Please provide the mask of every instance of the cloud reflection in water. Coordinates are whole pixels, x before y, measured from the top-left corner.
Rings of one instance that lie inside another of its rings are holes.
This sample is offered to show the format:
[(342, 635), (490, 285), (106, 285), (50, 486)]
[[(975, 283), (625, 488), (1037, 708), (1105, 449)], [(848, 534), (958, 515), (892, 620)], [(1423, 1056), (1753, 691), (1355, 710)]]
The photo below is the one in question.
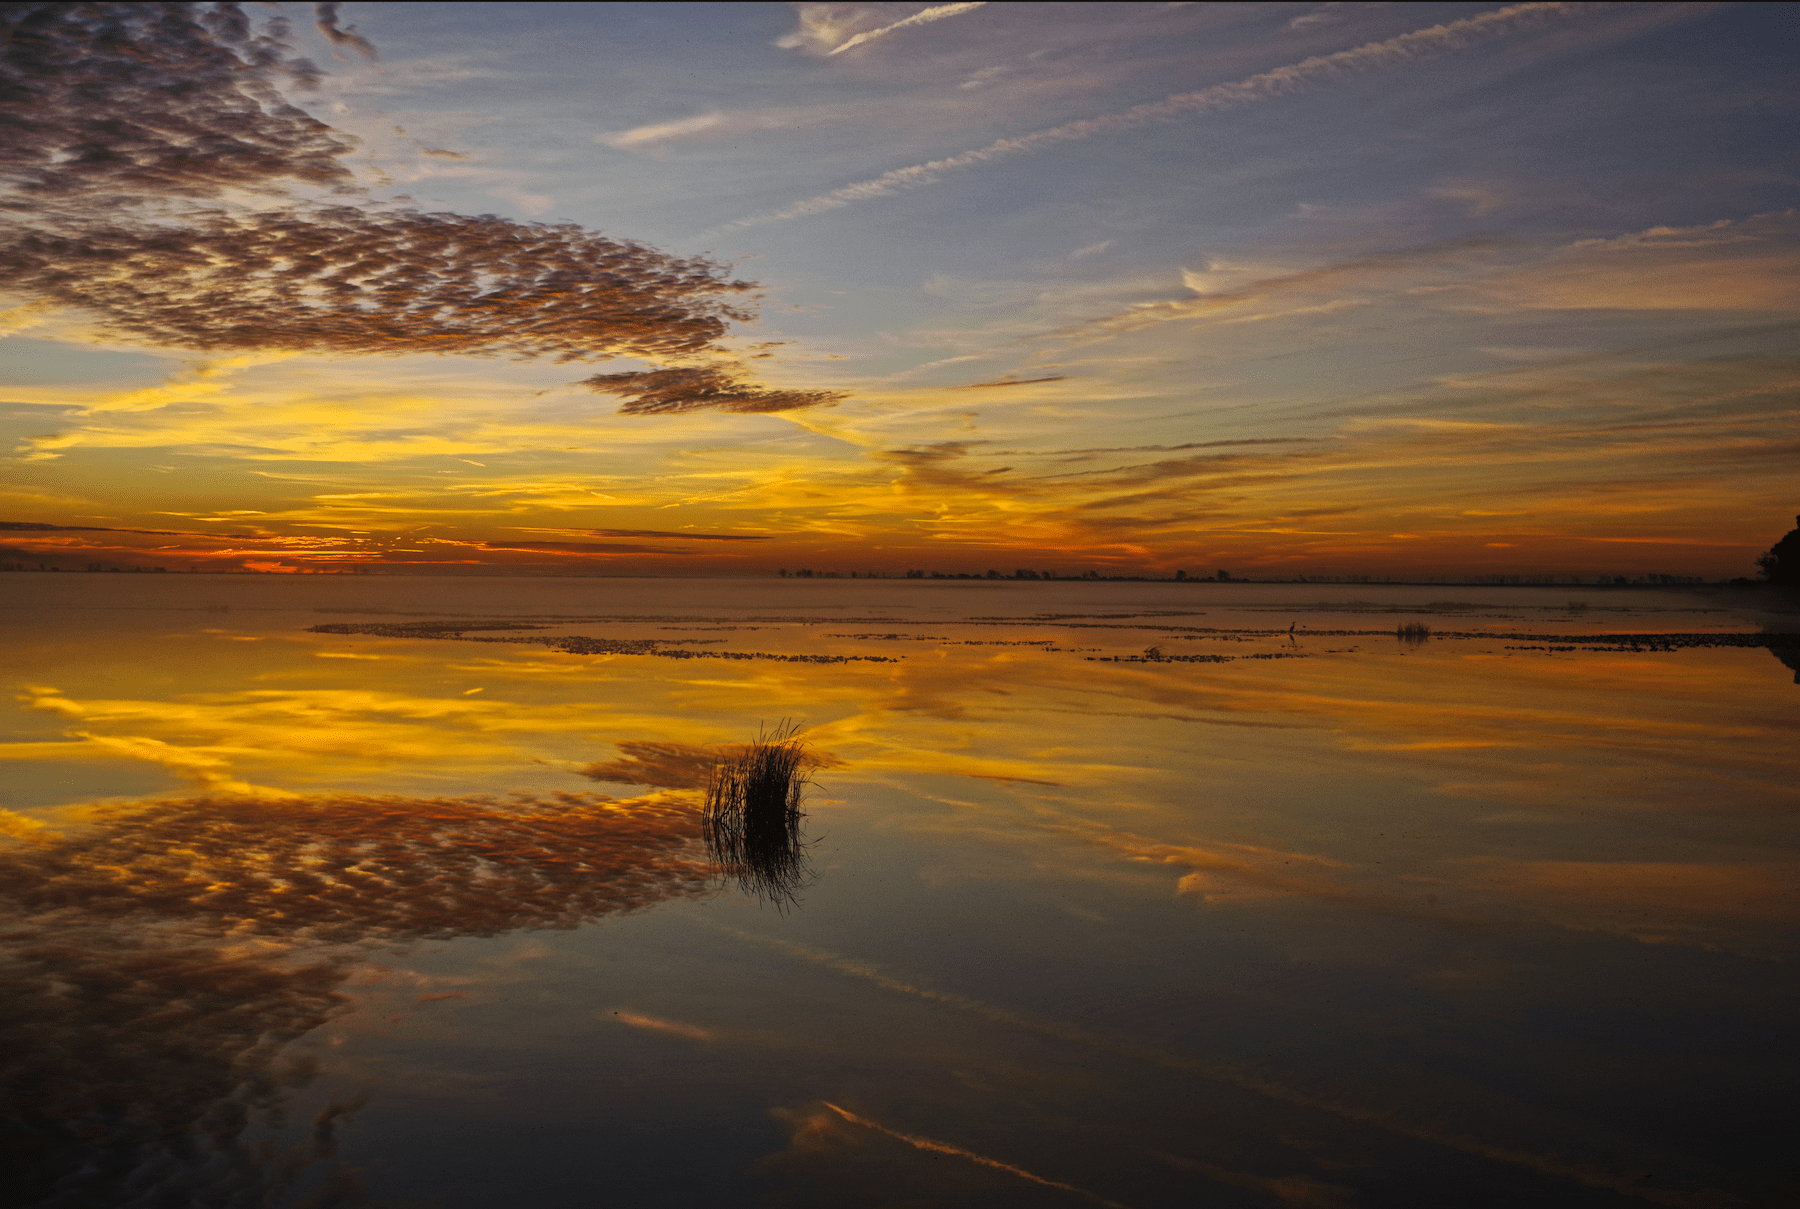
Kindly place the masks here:
[(681, 801), (564, 794), (503, 799), (322, 796), (279, 800), (221, 797), (125, 804), (98, 809), (90, 829), (19, 843), (0, 855), (0, 903), (33, 919), (0, 933), (1, 1053), (7, 1054), (4, 1160), (20, 1205), (64, 1206), (196, 1203), (225, 1206), (336, 1205), (355, 1196), (353, 1176), (333, 1164), (335, 1121), (361, 1104), (331, 1105), (315, 1120), (312, 1140), (294, 1147), (246, 1138), (257, 1125), (279, 1125), (282, 1094), (312, 1077), (311, 1063), (283, 1056), (288, 1044), (352, 1008), (342, 988), (373, 945), (494, 934), (524, 928), (562, 929), (708, 890), (708, 868), (699, 854), (697, 814)]

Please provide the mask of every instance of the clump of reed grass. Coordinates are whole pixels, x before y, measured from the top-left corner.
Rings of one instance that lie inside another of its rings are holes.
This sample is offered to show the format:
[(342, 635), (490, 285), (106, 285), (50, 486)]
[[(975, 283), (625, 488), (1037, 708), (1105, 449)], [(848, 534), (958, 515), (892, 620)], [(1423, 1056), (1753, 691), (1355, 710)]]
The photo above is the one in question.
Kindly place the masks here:
[(1422, 623), (1411, 622), (1399, 625), (1396, 632), (1396, 636), (1402, 643), (1411, 644), (1420, 644), (1431, 638), (1431, 630), (1429, 626)]
[(707, 787), (701, 830), (708, 849), (726, 878), (735, 880), (743, 892), (782, 909), (795, 904), (811, 873), (801, 828), (809, 759), (797, 723), (785, 720), (768, 732), (760, 732), (756, 740), (715, 763)]

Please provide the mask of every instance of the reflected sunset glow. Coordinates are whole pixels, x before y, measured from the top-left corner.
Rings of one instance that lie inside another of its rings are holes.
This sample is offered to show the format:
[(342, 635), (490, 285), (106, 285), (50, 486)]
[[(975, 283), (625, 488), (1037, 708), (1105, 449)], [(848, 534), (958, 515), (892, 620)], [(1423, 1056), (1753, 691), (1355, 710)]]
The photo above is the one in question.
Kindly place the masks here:
[(25, 3), (0, 5), (0, 575), (8, 712), (0, 761), (0, 1203), (8, 1209), (1034, 1209), (1083, 1203), (1123, 1209), (1774, 1209), (1800, 1191), (1787, 1125), (1800, 895), (1800, 527), (1792, 58), (1788, 7), (1700, 3), (851, 4)]

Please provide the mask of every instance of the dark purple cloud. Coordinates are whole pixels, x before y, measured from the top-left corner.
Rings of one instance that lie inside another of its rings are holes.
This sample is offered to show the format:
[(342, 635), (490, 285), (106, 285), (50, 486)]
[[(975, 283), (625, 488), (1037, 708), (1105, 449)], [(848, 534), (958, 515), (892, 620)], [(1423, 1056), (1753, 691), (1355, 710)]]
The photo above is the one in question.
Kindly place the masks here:
[(168, 531), (105, 527), (80, 526), (34, 522), (0, 522), (0, 531), (25, 532), (100, 532), (163, 536), (187, 536), (213, 538), (244, 539), (254, 538), (253, 534), (188, 531)]
[(986, 382), (971, 383), (949, 388), (961, 390), (1006, 387), (1048, 382), (1067, 380), (1068, 375), (1055, 375), (1028, 379), (1015, 379), (1011, 378)]
[(625, 529), (571, 529), (566, 531), (606, 537), (640, 537), (691, 540), (724, 541), (770, 541), (773, 537), (752, 535), (726, 535), (668, 531)]
[(540, 541), (513, 541), (494, 540), (481, 543), (485, 550), (511, 550), (582, 554), (672, 554), (680, 551), (658, 547), (623, 543), (595, 543)]
[(720, 367), (708, 367), (597, 375), (579, 383), (597, 392), (616, 394), (629, 400), (618, 409), (623, 414), (642, 415), (675, 414), (705, 410), (755, 414), (776, 412), (833, 403), (847, 397), (843, 392), (771, 389), (749, 385), (736, 370)]
[(338, 24), (338, 14), (341, 4), (335, 2), (315, 3), (316, 26), (334, 45), (348, 46), (372, 62), (379, 58), (376, 48), (357, 31), (357, 27), (353, 25), (340, 28)]

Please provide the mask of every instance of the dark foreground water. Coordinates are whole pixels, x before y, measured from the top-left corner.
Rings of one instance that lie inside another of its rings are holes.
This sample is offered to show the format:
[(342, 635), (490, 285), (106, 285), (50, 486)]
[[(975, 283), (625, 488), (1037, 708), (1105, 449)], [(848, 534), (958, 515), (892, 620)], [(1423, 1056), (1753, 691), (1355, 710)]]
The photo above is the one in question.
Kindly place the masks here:
[[(1773, 592), (869, 581), (488, 580), (15, 574), (0, 583), (16, 690), (0, 827), (0, 1061), (8, 1064), (3, 1204), (100, 1209), (122, 1206), (777, 1206), (1482, 1207), (1791, 1205), (1796, 1194), (1792, 1115), (1800, 648), (1781, 645), (1800, 614)], [(785, 718), (803, 720), (818, 762), (808, 807), (812, 882), (785, 913), (720, 884), (699, 842), (698, 787), (717, 751)]]

